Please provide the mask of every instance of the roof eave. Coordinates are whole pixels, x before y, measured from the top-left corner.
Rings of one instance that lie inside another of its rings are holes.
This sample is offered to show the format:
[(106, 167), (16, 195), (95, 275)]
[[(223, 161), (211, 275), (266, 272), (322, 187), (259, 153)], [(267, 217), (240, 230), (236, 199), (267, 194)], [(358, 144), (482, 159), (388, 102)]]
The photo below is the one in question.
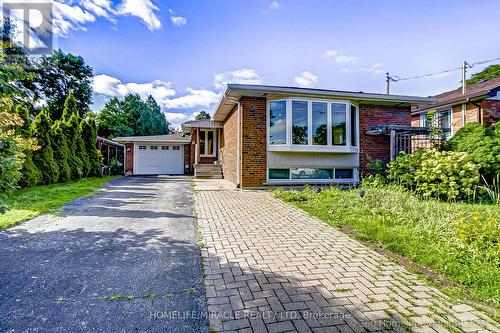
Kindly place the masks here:
[(468, 96), (467, 95), (456, 98), (438, 103), (433, 104), (424, 106), (416, 110), (412, 111), (412, 115), (415, 115), (423, 113), (427, 111), (439, 108), (439, 109), (453, 107), (453, 106), (476, 101), (491, 97), (491, 90), (487, 92), (481, 92), (477, 94), (473, 94)]
[(425, 97), (409, 96), (389, 95), (369, 93), (360, 93), (344, 91), (338, 91), (322, 89), (299, 88), (295, 87), (266, 86), (258, 85), (232, 84), (228, 84), (218, 103), (214, 114), (213, 119), (217, 121), (224, 121), (225, 117), (230, 113), (241, 97), (245, 96), (260, 97), (270, 94), (279, 95), (298, 96), (314, 96), (330, 98), (341, 98), (367, 102), (387, 103), (416, 105), (429, 104), (435, 101), (431, 98)]

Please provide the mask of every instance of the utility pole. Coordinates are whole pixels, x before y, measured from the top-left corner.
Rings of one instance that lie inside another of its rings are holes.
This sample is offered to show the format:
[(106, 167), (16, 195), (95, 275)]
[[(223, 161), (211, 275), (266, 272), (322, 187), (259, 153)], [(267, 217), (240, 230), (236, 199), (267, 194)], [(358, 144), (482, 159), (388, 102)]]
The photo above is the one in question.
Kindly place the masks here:
[(386, 75), (386, 94), (389, 95), (390, 93), (390, 82), (391, 78), (389, 74), (389, 72), (387, 72)]
[(462, 71), (462, 94), (465, 94), (466, 92), (466, 76), (467, 68), (471, 66), (464, 60), (463, 62)]
[(390, 83), (391, 81), (396, 82), (397, 82), (397, 80), (390, 76), (389, 72), (387, 72), (386, 75), (386, 94), (389, 95), (390, 93)]

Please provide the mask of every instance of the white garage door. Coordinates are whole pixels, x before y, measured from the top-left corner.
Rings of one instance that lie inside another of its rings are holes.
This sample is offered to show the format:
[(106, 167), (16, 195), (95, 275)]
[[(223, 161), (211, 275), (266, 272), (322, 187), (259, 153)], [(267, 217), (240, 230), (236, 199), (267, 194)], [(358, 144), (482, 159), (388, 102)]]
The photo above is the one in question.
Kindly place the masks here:
[(141, 144), (134, 144), (134, 174), (184, 174), (183, 146), (170, 144)]

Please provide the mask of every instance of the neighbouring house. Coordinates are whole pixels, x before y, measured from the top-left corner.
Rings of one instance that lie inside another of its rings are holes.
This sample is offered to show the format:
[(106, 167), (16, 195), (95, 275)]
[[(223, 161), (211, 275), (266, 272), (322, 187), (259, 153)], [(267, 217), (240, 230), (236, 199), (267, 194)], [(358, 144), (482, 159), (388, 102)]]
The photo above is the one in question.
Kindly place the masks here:
[(372, 160), (390, 161), (393, 143), (392, 133), (411, 128), (411, 109), (434, 101), (430, 98), (305, 88), (238, 84), (228, 84), (213, 114), (212, 120), (190, 121), (182, 125), (182, 135), (172, 135), (141, 137), (124, 137), (114, 139), (126, 145), (126, 171), (135, 174), (151, 174), (166, 173), (171, 174), (194, 173), (195, 177), (224, 178), (243, 188), (282, 184), (358, 183), (362, 172), (368, 171), (368, 163)]
[(500, 120), (500, 77), (494, 79), (473, 84), (466, 86), (465, 93), (459, 88), (433, 96), (435, 102), (417, 107), (412, 110), (412, 126), (417, 127), (427, 127), (429, 119), (428, 114), (430, 110), (436, 110), (434, 121), (438, 126), (450, 129), (449, 137), (455, 133), (466, 124), (471, 122), (475, 122), (490, 126), (494, 123)]

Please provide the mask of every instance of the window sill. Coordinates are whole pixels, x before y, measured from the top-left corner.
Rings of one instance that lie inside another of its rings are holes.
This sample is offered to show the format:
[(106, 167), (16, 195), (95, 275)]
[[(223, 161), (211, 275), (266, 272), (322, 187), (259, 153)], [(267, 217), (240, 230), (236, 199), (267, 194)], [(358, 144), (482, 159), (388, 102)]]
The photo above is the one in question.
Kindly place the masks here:
[(268, 145), (268, 151), (285, 152), (309, 152), (316, 153), (320, 152), (329, 153), (359, 153), (359, 147), (339, 146), (281, 146), (276, 146)]

